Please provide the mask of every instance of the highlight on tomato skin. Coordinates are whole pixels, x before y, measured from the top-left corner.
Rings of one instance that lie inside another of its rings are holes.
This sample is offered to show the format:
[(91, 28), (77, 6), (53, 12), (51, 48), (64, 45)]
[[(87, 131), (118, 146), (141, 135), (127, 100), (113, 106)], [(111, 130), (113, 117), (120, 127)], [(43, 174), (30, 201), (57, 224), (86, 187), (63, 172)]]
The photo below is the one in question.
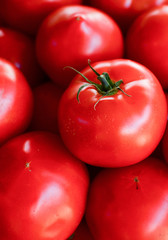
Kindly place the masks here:
[(168, 240), (168, 96), (167, 92), (168, 50), (168, 26), (167, 22), (168, 0), (36, 0), (0, 0), (0, 240)]
[(128, 31), (126, 37), (125, 42), (125, 46), (126, 58), (128, 58), (141, 63), (151, 70), (159, 80), (164, 90), (168, 91), (168, 47), (167, 43), (168, 35), (168, 4), (160, 6), (150, 9), (142, 14), (133, 22)]
[(98, 9), (82, 5), (71, 5), (62, 7), (48, 15), (43, 22), (40, 27), (36, 37), (36, 52), (39, 63), (46, 73), (53, 81), (64, 89), (68, 86), (75, 74), (73, 71), (62, 69), (66, 66), (71, 66), (81, 71), (87, 65), (88, 57), (94, 61), (105, 60), (109, 59), (122, 58), (124, 50), (124, 39), (121, 30), (115, 21), (105, 13)]
[(0, 148), (0, 154), (1, 158), (0, 165), (0, 182), (1, 186), (0, 195), (0, 210), (1, 216), (0, 220), (3, 227), (2, 235), (6, 236), (6, 239), (29, 240), (35, 239), (42, 240), (53, 240), (57, 239), (64, 240), (74, 232), (82, 219), (85, 211), (89, 181), (88, 172), (85, 165), (80, 161), (72, 156), (66, 149), (57, 135), (47, 132), (40, 131), (35, 131), (20, 135), (10, 140)]
[(81, 71), (81, 74), (77, 74), (63, 94), (60, 100), (58, 115), (58, 119), (60, 134), (64, 143), (69, 150), (73, 154), (78, 158), (88, 164), (100, 167), (121, 167), (131, 165), (143, 160), (151, 154), (155, 149), (163, 136), (167, 122), (167, 104), (164, 92), (159, 81), (149, 69), (142, 65), (134, 61), (127, 59), (116, 59), (104, 61), (96, 62)]
[(14, 29), (8, 27), (4, 27), (0, 26), (0, 58), (4, 58), (14, 64), (24, 75), (27, 81), (31, 88), (32, 88), (40, 84), (44, 81), (45, 77), (44, 71), (41, 68), (37, 60), (36, 54), (35, 51), (35, 43), (34, 39), (21, 32)]
[(0, 58), (0, 145), (1, 145), (11, 138), (16, 136), (26, 131), (31, 119), (33, 111), (33, 100), (32, 91), (25, 77), (22, 72), (18, 69), (9, 61), (3, 58)]
[(103, 169), (96, 177), (92, 183), (90, 188), (86, 213), (86, 221), (95, 240), (109, 240), (113, 239), (117, 240), (126, 239), (135, 240), (141, 240), (145, 239), (152, 240), (166, 240), (168, 235), (167, 223), (168, 221), (168, 205), (167, 201), (168, 191), (168, 165), (162, 160), (154, 158), (148, 158), (141, 162), (128, 167)]
[(165, 4), (168, 4), (168, 0), (159, 0), (161, 1), (155, 0), (133, 0), (129, 1), (121, 0), (112, 0), (108, 1), (100, 0), (90, 0), (90, 5), (97, 8), (102, 10), (107, 13), (113, 18), (114, 18), (122, 30), (122, 31), (125, 36), (127, 32), (132, 23), (138, 16), (142, 14), (148, 10), (158, 6), (161, 6)]

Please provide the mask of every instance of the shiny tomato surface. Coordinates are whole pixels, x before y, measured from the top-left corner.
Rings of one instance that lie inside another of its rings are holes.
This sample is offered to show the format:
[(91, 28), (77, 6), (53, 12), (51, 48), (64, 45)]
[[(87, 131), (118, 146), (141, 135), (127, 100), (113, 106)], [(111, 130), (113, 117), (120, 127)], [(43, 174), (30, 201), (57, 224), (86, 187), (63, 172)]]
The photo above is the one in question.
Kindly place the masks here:
[(34, 35), (36, 34), (40, 25), (47, 15), (56, 9), (62, 6), (72, 4), (81, 4), (81, 0), (1, 0), (0, 3), (0, 14), (4, 22), (11, 27), (15, 29), (17, 29), (24, 32), (25, 33), (29, 34)]
[(123, 31), (125, 33), (126, 33), (132, 23), (136, 18), (138, 16), (149, 9), (150, 9), (156, 6), (160, 6), (164, 4), (168, 4), (168, 1), (166, 0), (118, 0), (107, 0), (109, 1), (101, 0), (90, 0), (90, 4), (95, 7), (102, 10), (107, 13), (114, 18), (119, 25)]
[(76, 5), (63, 7), (51, 13), (43, 22), (37, 34), (36, 45), (37, 56), (40, 64), (50, 78), (56, 83), (64, 88), (67, 87), (70, 82), (75, 75), (74, 71), (64, 70), (67, 65), (72, 66), (80, 70), (86, 66), (89, 58), (94, 61), (118, 58), (123, 57), (123, 37), (121, 31), (115, 21), (103, 12), (91, 7)]
[(98, 174), (91, 186), (88, 199), (88, 203), (86, 213), (86, 219), (89, 227), (93, 235), (94, 239), (99, 240), (113, 240), (111, 239), (120, 240), (127, 240), (125, 239), (134, 240), (168, 240), (168, 166), (162, 161), (150, 158), (132, 166), (120, 168), (113, 168), (104, 170)]
[(114, 95), (110, 95), (110, 91), (105, 90), (101, 92), (95, 88), (94, 83), (100, 84), (100, 88), (104, 89), (103, 85), (98, 81), (97, 76), (90, 67), (85, 68), (81, 73), (92, 82), (90, 84), (79, 74), (75, 77), (63, 94), (60, 101), (58, 117), (60, 133), (65, 144), (73, 154), (83, 161), (92, 165), (104, 167), (120, 167), (136, 163), (144, 159), (152, 153), (161, 139), (165, 130), (167, 119), (167, 105), (165, 95), (159, 82), (150, 70), (144, 66), (133, 61), (125, 59), (114, 59), (116, 60), (97, 62), (91, 65), (100, 75), (105, 72), (109, 73), (109, 78), (114, 82), (111, 84), (119, 84), (116, 81), (123, 80), (119, 88), (113, 89)]
[(6, 141), (10, 138), (15, 136), (25, 131), (29, 124), (32, 116), (33, 108), (33, 99), (32, 92), (24, 76), (20, 70), (15, 67), (12, 63), (0, 57), (0, 145)]
[(37, 61), (35, 50), (35, 40), (30, 37), (24, 34), (10, 28), (0, 27), (0, 57), (8, 60), (14, 64), (19, 70), (21, 70), (25, 77), (31, 87), (34, 87), (44, 81), (44, 73), (40, 67)]
[(161, 83), (164, 89), (168, 89), (168, 5), (164, 5), (159, 7), (152, 9), (146, 12), (137, 18), (130, 28), (127, 34), (126, 41), (126, 57), (133, 60), (137, 61), (141, 63), (150, 69), (156, 76)]
[(1, 239), (6, 240), (57, 240), (55, 239), (64, 240), (72, 234), (79, 224), (84, 214), (89, 181), (87, 170), (84, 164), (72, 156), (65, 148), (57, 135), (46, 132), (30, 132), (12, 139), (2, 146), (0, 150), (0, 183), (1, 187), (0, 192), (0, 219), (1, 225), (0, 229)]

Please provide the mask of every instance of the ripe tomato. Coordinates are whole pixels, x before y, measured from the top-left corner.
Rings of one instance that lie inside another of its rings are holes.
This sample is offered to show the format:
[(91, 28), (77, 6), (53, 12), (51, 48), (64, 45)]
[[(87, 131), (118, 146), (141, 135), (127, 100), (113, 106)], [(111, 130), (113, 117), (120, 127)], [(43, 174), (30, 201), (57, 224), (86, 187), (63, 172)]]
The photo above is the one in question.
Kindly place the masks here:
[(111, 0), (107, 1), (101, 0), (90, 0), (91, 5), (97, 8), (101, 9), (106, 12), (113, 17), (125, 33), (126, 33), (129, 27), (138, 15), (142, 14), (144, 12), (149, 9), (153, 8), (153, 7), (162, 5), (168, 2), (167, 0), (130, 0)]
[(80, 4), (82, 0), (1, 0), (0, 3), (0, 14), (5, 23), (11, 27), (15, 29), (17, 29), (26, 33), (35, 35), (37, 32), (40, 25), (43, 20), (49, 13), (58, 8), (65, 5), (74, 4)]
[(126, 40), (126, 57), (139, 62), (143, 64), (149, 68), (156, 76), (161, 83), (164, 89), (168, 89), (168, 6), (165, 5), (160, 7), (155, 8), (146, 12), (137, 18), (130, 28), (127, 35)]
[(97, 9), (85, 6), (74, 5), (60, 8), (59, 10), (54, 11), (45, 19), (40, 28), (37, 35), (36, 44), (37, 56), (42, 67), (53, 81), (65, 88), (76, 74), (72, 71), (64, 71), (63, 68), (68, 65), (72, 66), (80, 70), (86, 66), (88, 58), (90, 58), (94, 61), (118, 58), (122, 57), (123, 53), (123, 39), (121, 31), (113, 19), (101, 11), (97, 10)]
[(84, 214), (89, 181), (88, 177), (88, 173), (84, 164), (75, 158), (67, 151), (57, 135), (46, 132), (38, 132), (34, 131), (19, 136), (9, 141), (0, 148), (0, 183), (1, 187), (0, 191), (1, 235), (5, 240), (53, 240), (64, 240), (71, 235), (79, 224)]
[[(163, 135), (167, 121), (167, 105), (164, 92), (159, 82), (150, 70), (142, 65), (130, 60), (124, 59), (117, 59), (93, 63), (93, 67), (98, 73), (98, 77), (89, 66), (81, 72), (88, 79), (93, 82), (88, 83), (83, 77), (78, 74), (73, 80), (62, 96), (60, 101), (58, 117), (60, 133), (65, 144), (74, 155), (83, 161), (92, 165), (104, 167), (119, 167), (133, 164), (144, 159), (152, 153), (161, 139)], [(105, 76), (107, 72), (110, 76)], [(102, 72), (106, 72), (103, 76)], [(100, 84), (101, 81), (105, 83)], [(78, 94), (79, 102), (77, 99)]]
[(0, 58), (0, 144), (4, 143), (8, 139), (17, 135), (25, 131), (29, 124), (32, 116), (33, 106), (33, 101), (32, 92), (23, 74), (13, 64), (8, 61), (4, 59)]
[(35, 49), (35, 44), (33, 39), (27, 36), (26, 35), (12, 29), (1, 27), (0, 28), (0, 57), (6, 59), (10, 61), (19, 69), (20, 69), (26, 78), (31, 87), (33, 87), (41, 83), (44, 79), (44, 74), (39, 65), (36, 58)]
[(168, 240), (168, 166), (163, 162), (157, 159), (149, 158), (137, 164), (127, 167), (106, 169), (99, 173), (93, 182), (91, 186), (88, 199), (88, 203), (86, 211), (86, 220), (95, 240), (100, 240), (127, 240), (125, 239), (134, 240)]
[(57, 117), (58, 107), (60, 98), (63, 92), (64, 91), (51, 81), (47, 81), (33, 89), (34, 105), (34, 109), (32, 119), (30, 124), (29, 129), (34, 130), (43, 130), (50, 131), (54, 133), (58, 133), (59, 132), (58, 128)]

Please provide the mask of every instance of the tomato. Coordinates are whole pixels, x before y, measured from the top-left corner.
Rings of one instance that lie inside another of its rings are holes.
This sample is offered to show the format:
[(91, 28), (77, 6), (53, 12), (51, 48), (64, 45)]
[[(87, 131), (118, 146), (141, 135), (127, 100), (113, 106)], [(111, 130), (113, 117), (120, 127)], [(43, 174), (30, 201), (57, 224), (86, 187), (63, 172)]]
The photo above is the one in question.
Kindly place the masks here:
[(60, 8), (60, 9), (52, 12), (44, 21), (40, 27), (36, 40), (36, 49), (38, 60), (42, 67), (50, 78), (61, 87), (66, 88), (75, 75), (74, 71), (63, 70), (64, 67), (68, 65), (72, 66), (80, 70), (86, 66), (88, 58), (90, 58), (94, 61), (118, 58), (122, 57), (123, 53), (123, 37), (120, 29), (114, 20), (104, 13), (94, 8), (84, 6), (74, 5)]
[(126, 54), (127, 58), (137, 61), (141, 63), (150, 69), (156, 76), (161, 83), (164, 89), (168, 89), (168, 30), (168, 6), (166, 5), (159, 7), (155, 8), (146, 12), (137, 18), (130, 28), (127, 34), (126, 41)]
[(63, 92), (62, 89), (57, 86), (53, 82), (49, 81), (47, 81), (33, 89), (34, 105), (34, 109), (32, 119), (30, 124), (29, 129), (34, 130), (43, 130), (50, 131), (54, 133), (58, 133), (59, 132), (58, 128), (57, 117), (58, 106), (60, 98)]
[(19, 69), (16, 68), (13, 64), (6, 60), (0, 57), (0, 145), (6, 141), (10, 138), (15, 136), (25, 131), (29, 124), (32, 116), (33, 106), (33, 101), (32, 92), (24, 76)]
[[(89, 84), (79, 73), (73, 80), (62, 96), (60, 100), (58, 118), (60, 134), (67, 148), (77, 157), (81, 160), (89, 164), (102, 167), (119, 167), (133, 164), (144, 159), (152, 153), (161, 139), (165, 130), (167, 119), (167, 105), (164, 92), (159, 82), (150, 70), (144, 66), (133, 61), (125, 59), (116, 59), (105, 61), (97, 62), (84, 69), (81, 73), (91, 82)], [(93, 72), (90, 67), (94, 68)], [(99, 75), (97, 76), (94, 71)]]
[(53, 240), (57, 239), (64, 240), (72, 234), (79, 224), (84, 214), (89, 181), (87, 170), (84, 164), (75, 158), (67, 151), (57, 135), (47, 132), (38, 132), (34, 131), (20, 135), (4, 144), (0, 150), (0, 185), (1, 183), (0, 197), (1, 227), (2, 225), (1, 235), (7, 240)]
[(49, 13), (56, 9), (57, 9), (62, 6), (72, 4), (81, 4), (81, 0), (24, 0), (26, 1), (20, 0), (1, 0), (0, 3), (0, 14), (2, 18), (6, 24), (13, 28), (24, 32), (25, 33), (34, 35), (36, 34), (41, 23)]
[(91, 186), (88, 198), (88, 203), (86, 211), (86, 220), (95, 240), (109, 240), (113, 239), (118, 240), (127, 240), (125, 239), (134, 240), (167, 240), (168, 234), (168, 166), (163, 162), (157, 159), (149, 158), (137, 164), (127, 167), (106, 169), (101, 171), (97, 176)]
[(92, 237), (89, 229), (85, 220), (86, 219), (82, 219), (82, 220), (79, 225), (75, 231), (67, 240), (93, 240), (93, 237)]
[(130, 26), (137, 16), (138, 16), (149, 9), (153, 8), (153, 7), (162, 5), (168, 3), (168, 1), (166, 0), (159, 0), (161, 1), (155, 0), (116, 0), (105, 1), (103, 0), (90, 0), (91, 5), (97, 8), (101, 9), (105, 12), (106, 12), (114, 18), (119, 25), (123, 31), (125, 33), (126, 33)]
[(33, 39), (27, 36), (26, 35), (12, 29), (1, 27), (0, 28), (0, 57), (6, 59), (10, 61), (19, 69), (20, 69), (26, 78), (30, 86), (33, 87), (41, 83), (44, 79), (44, 74), (37, 61), (35, 51), (35, 44)]

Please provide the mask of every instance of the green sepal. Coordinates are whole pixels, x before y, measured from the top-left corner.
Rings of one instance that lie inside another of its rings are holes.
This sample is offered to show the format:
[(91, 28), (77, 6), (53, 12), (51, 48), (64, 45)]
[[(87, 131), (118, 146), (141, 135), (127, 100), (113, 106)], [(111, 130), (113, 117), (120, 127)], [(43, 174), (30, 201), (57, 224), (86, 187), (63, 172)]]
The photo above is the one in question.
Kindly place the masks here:
[(80, 102), (79, 99), (79, 95), (82, 89), (86, 87), (87, 86), (92, 85), (93, 84), (87, 83), (83, 85), (78, 89), (77, 96), (77, 101)]
[(94, 86), (97, 90), (102, 96), (99, 99), (94, 106), (94, 110), (96, 106), (101, 99), (106, 96), (110, 96), (115, 95), (118, 91), (119, 90), (124, 94), (129, 97), (131, 97), (131, 96), (124, 92), (120, 87), (120, 86), (123, 82), (123, 80), (121, 79), (116, 82), (115, 82), (111, 80), (109, 75), (107, 72), (103, 72), (101, 75), (94, 69), (93, 68), (90, 64), (90, 60), (88, 60), (88, 63), (93, 72), (97, 75), (97, 79), (102, 83), (100, 84), (98, 84), (92, 81), (91, 81), (80, 72), (74, 68), (70, 66), (66, 66), (65, 68), (69, 68), (73, 70), (85, 79), (87, 83), (81, 86), (78, 90), (77, 95), (77, 99), (79, 103), (79, 95), (82, 89), (88, 86)]

